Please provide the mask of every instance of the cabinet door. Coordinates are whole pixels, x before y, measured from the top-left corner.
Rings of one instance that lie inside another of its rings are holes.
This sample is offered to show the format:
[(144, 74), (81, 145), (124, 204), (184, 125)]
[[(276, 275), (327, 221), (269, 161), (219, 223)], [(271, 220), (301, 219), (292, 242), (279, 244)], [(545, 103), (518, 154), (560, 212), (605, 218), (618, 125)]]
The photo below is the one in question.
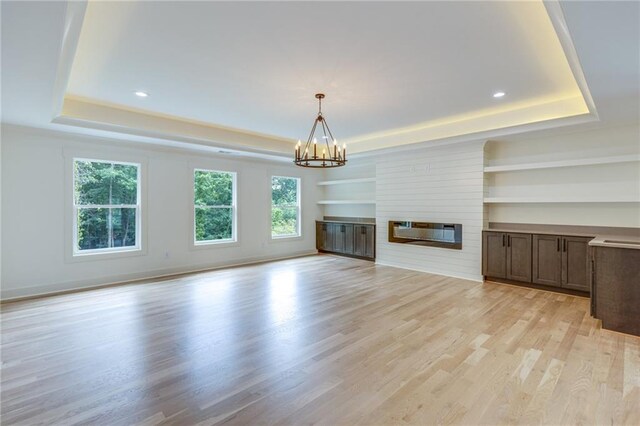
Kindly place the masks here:
[(345, 250), (345, 231), (346, 233), (345, 225), (341, 224), (332, 224), (333, 232), (333, 251), (339, 253), (343, 253)]
[(354, 225), (354, 241), (353, 254), (359, 256), (365, 256), (366, 232), (364, 225)]
[(332, 224), (324, 223), (316, 223), (316, 249), (324, 251), (330, 251), (333, 249)]
[(506, 234), (498, 232), (483, 232), (483, 245), (482, 249), (483, 267), (483, 275), (498, 278), (506, 278)]
[(592, 238), (576, 237), (563, 237), (562, 246), (562, 287), (577, 290), (586, 291), (590, 291), (589, 278), (589, 248), (588, 243)]
[(375, 257), (375, 227), (372, 225), (364, 225), (365, 246), (364, 247), (364, 256), (374, 259)]
[(316, 249), (319, 250), (324, 250), (324, 235), (326, 231), (326, 226), (325, 224), (316, 222)]
[(555, 235), (536, 235), (533, 235), (533, 264), (532, 262), (533, 274), (532, 278), (533, 283), (546, 285), (560, 287), (562, 282), (562, 253), (561, 249), (562, 241), (562, 237)]
[(354, 254), (354, 224), (344, 224), (342, 230), (342, 235), (344, 239), (344, 249), (343, 253), (348, 254)]
[(509, 233), (507, 236), (507, 278), (510, 279), (525, 282), (531, 282), (532, 276), (532, 234)]
[(371, 258), (375, 258), (375, 228), (371, 225), (354, 225), (354, 249), (353, 254), (359, 256)]

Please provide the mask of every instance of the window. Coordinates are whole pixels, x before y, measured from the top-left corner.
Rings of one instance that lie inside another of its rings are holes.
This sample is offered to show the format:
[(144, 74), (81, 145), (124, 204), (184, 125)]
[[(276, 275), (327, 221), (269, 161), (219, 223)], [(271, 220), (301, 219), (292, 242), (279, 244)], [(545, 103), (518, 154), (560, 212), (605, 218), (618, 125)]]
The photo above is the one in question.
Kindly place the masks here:
[(74, 255), (106, 252), (140, 250), (140, 239), (140, 164), (81, 159), (74, 159), (73, 163), (74, 213), (73, 235)]
[(235, 241), (235, 233), (236, 201), (235, 188), (236, 174), (229, 172), (202, 170), (195, 169), (194, 174), (194, 240), (196, 244), (203, 244), (219, 242), (230, 242)]
[(272, 198), (271, 221), (272, 238), (291, 237), (300, 236), (300, 179), (290, 177), (272, 176)]

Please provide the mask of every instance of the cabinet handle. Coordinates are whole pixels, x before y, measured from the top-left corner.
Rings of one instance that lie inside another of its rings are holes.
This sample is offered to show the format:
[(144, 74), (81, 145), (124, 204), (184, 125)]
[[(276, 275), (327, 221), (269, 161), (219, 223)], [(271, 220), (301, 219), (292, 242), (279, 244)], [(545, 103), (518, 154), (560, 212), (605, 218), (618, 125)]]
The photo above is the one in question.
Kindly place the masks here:
[(504, 233), (502, 236), (502, 245), (504, 248), (505, 244), (505, 239), (506, 235)]
[(557, 250), (559, 253), (560, 249), (560, 238), (557, 238)]
[(567, 240), (565, 239), (563, 239), (563, 251), (566, 252), (567, 250)]
[(507, 238), (507, 246), (510, 247), (510, 235), (508, 235)]

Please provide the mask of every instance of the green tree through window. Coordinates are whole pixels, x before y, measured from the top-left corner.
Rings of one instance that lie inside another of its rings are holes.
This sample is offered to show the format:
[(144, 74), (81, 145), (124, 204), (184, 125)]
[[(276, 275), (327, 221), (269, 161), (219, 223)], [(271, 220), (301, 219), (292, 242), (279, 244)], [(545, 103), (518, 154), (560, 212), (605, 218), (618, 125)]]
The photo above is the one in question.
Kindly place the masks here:
[(235, 237), (234, 232), (235, 208), (234, 184), (235, 178), (235, 173), (203, 170), (194, 170), (194, 200), (195, 242), (233, 241)]
[(94, 250), (106, 250), (138, 247), (139, 239), (139, 214), (140, 207), (138, 186), (139, 164), (108, 162), (92, 160), (74, 159), (74, 176), (75, 252)]
[(271, 212), (272, 224), (272, 237), (300, 236), (300, 179), (290, 177), (272, 176), (272, 208)]

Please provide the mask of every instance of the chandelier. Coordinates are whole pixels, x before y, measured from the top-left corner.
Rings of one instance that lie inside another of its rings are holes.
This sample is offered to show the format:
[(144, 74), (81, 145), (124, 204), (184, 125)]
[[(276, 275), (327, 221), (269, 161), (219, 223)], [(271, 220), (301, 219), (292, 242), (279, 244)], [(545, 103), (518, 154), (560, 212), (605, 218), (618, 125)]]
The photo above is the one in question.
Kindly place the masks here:
[[(319, 110), (304, 148), (299, 140), (295, 148), (295, 156), (294, 163), (299, 166), (303, 167), (318, 168), (328, 168), (344, 166), (346, 163), (346, 143), (340, 148), (336, 140), (333, 136), (325, 119), (322, 114), (321, 107), (321, 103), (325, 95), (321, 93), (315, 95), (319, 103)], [(318, 128), (319, 123), (322, 130), (321, 141), (319, 145), (315, 133)]]

